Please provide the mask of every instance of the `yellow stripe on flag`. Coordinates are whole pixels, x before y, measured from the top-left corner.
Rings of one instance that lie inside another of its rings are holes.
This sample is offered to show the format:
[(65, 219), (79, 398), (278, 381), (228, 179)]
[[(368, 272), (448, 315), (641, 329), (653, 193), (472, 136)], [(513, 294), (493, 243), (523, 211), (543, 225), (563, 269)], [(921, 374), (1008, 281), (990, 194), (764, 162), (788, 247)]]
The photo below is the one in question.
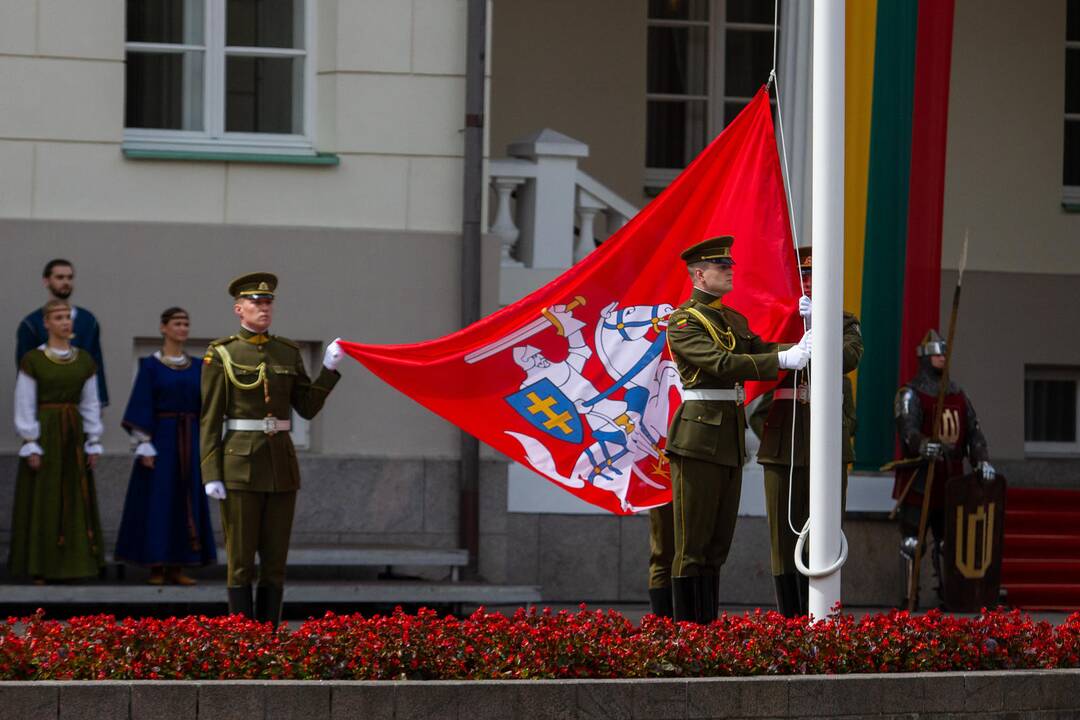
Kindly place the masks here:
[[(877, 0), (858, 0), (846, 4), (846, 54), (845, 201), (845, 237), (844, 306), (847, 311), (858, 315), (861, 307), (863, 265), (864, 261), (868, 179), (877, 9)], [(857, 391), (857, 378), (852, 379)]]

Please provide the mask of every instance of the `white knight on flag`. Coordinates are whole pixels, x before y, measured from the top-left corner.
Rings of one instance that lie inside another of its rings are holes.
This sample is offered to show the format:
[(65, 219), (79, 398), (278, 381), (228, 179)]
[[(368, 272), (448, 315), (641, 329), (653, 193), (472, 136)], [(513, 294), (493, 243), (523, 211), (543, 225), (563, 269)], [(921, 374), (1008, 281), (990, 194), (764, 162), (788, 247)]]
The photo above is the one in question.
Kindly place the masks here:
[[(567, 359), (553, 363), (539, 349), (527, 344), (512, 346), (515, 363), (527, 374), (518, 391), (505, 400), (543, 436), (505, 430), (521, 444), (530, 465), (542, 475), (570, 487), (579, 488), (589, 484), (615, 494), (626, 511), (641, 510), (628, 502), (628, 492), (635, 479), (656, 488), (666, 487), (649, 475), (667, 476), (667, 463), (662, 447), (667, 431), (671, 387), (680, 388), (677, 373), (672, 363), (662, 357), (665, 348), (666, 318), (674, 308), (669, 304), (618, 307), (614, 301), (602, 310), (593, 332), (595, 350), (585, 340), (586, 323), (574, 318), (571, 306), (553, 305), (545, 314), (550, 327), (555, 327), (568, 343)], [(582, 448), (569, 475), (560, 472), (546, 438), (573, 443)], [(611, 383), (601, 390), (585, 376), (586, 364), (596, 354)], [(643, 471), (638, 462), (651, 461), (651, 467)], [(506, 348), (506, 338), (491, 345)], [(508, 337), (523, 337), (520, 332)]]

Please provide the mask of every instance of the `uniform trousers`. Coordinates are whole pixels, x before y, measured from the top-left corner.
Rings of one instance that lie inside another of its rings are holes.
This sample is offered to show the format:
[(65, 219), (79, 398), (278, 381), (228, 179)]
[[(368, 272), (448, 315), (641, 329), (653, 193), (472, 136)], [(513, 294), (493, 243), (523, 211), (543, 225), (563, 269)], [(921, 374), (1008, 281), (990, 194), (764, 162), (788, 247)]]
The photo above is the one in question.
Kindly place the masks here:
[[(277, 492), (257, 492), (228, 489), (222, 504), (222, 523), (225, 537), (227, 561), (227, 586), (232, 587), (249, 586), (256, 582), (261, 586), (284, 587), (286, 565), (297, 491)], [(260, 561), (257, 575), (255, 561), (257, 553)]]
[(717, 575), (729, 552), (736, 522), (741, 492), (742, 468), (722, 465), (702, 460), (671, 454), (670, 459), (672, 478), (675, 544), (672, 572), (674, 577), (687, 577)]
[[(771, 557), (771, 571), (774, 576), (798, 572), (793, 559), (797, 538), (789, 525), (788, 506), (789, 466), (763, 463), (766, 506), (770, 535)], [(794, 467), (794, 490), (790, 499), (791, 523), (798, 531), (804, 527), (809, 511), (809, 467)], [(848, 481), (847, 463), (842, 463), (842, 514), (846, 507), (846, 493)]]
[(649, 589), (658, 589), (671, 587), (671, 572), (675, 548), (674, 521), (673, 503), (658, 508), (654, 508), (649, 511), (650, 525), (650, 540)]

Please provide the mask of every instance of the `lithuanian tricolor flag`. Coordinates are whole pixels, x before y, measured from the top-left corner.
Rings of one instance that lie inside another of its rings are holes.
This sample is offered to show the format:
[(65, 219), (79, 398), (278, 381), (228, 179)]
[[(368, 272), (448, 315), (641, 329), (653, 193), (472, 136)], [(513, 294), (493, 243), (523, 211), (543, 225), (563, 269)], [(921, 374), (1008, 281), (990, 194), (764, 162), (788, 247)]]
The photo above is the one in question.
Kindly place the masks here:
[(915, 347), (927, 329), (940, 323), (941, 233), (954, 0), (847, 0), (845, 309), (860, 316), (866, 349), (857, 374), (857, 467), (874, 469), (894, 457), (893, 398), (898, 385), (913, 376), (916, 368)]

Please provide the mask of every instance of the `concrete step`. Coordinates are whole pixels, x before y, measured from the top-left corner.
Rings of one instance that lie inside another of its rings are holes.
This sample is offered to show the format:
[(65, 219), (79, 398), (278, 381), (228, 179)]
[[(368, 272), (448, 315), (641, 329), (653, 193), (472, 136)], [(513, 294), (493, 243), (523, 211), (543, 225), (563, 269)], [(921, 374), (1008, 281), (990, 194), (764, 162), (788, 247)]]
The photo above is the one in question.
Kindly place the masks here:
[[(468, 582), (441, 582), (401, 581), (341, 582), (299, 581), (286, 584), (285, 603), (332, 606), (372, 604), (384, 605), (405, 604), (482, 604), (486, 605), (539, 603), (541, 599), (539, 587)], [(140, 584), (87, 583), (83, 584), (33, 585), (0, 585), (0, 606), (19, 606), (82, 605), (109, 608), (109, 612), (121, 615), (125, 605), (201, 605), (224, 604), (226, 595), (224, 585), (217, 583), (188, 586), (156, 586)]]
[[(460, 567), (468, 564), (468, 551), (464, 549), (446, 549), (391, 545), (381, 546), (368, 545), (358, 546), (332, 545), (334, 546), (294, 546), (289, 549), (288, 564), (292, 566), (316, 567), (365, 566), (439, 566)], [(224, 548), (220, 548), (218, 554), (221, 559), (225, 558)]]

